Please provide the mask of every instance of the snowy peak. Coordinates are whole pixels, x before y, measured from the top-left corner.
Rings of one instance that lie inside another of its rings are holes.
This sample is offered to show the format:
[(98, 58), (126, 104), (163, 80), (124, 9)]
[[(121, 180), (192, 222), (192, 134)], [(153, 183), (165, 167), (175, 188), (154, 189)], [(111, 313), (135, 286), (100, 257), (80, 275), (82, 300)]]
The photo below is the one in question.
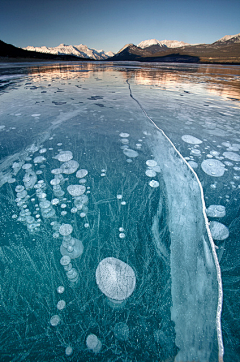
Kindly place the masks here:
[(97, 50), (92, 48), (88, 48), (87, 46), (82, 44), (73, 46), (74, 45), (66, 45), (62, 43), (56, 47), (45, 47), (47, 46), (37, 47), (29, 46), (23, 49), (31, 51), (36, 51), (36, 52), (52, 54), (61, 55), (73, 55), (79, 57), (88, 58), (98, 60), (104, 60), (108, 58), (109, 57), (114, 55), (114, 53), (110, 52), (107, 53), (102, 50)]
[(143, 49), (149, 47), (153, 45), (157, 45), (161, 47), (170, 48), (175, 48), (190, 45), (190, 44), (181, 41), (173, 40), (164, 40), (160, 41), (155, 39), (149, 39), (151, 40), (146, 40), (139, 43), (137, 46)]
[(220, 39), (215, 42), (214, 44), (227, 43), (240, 43), (240, 33), (239, 33), (235, 35), (226, 35)]

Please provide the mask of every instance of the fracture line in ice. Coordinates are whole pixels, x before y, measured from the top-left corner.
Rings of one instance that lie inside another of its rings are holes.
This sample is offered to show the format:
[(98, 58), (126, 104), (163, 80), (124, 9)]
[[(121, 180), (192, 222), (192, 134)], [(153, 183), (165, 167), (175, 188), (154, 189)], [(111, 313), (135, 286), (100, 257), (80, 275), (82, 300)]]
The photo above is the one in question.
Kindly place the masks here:
[(191, 171), (195, 177), (200, 189), (202, 204), (202, 210), (205, 222), (205, 225), (212, 249), (213, 256), (216, 268), (217, 273), (218, 289), (218, 303), (216, 317), (216, 322), (217, 334), (219, 353), (218, 351), (219, 357), (219, 362), (223, 361), (224, 348), (223, 343), (221, 324), (221, 317), (223, 298), (223, 292), (221, 275), (221, 271), (216, 251), (215, 246), (210, 230), (208, 220), (206, 213), (206, 208), (203, 189), (200, 181), (196, 173), (193, 169), (184, 158), (172, 142), (167, 136), (162, 129), (159, 128), (153, 120), (149, 117), (147, 113), (138, 100), (134, 97), (132, 93), (130, 84), (128, 78), (126, 81), (128, 85), (131, 98), (137, 103), (144, 114), (149, 120), (163, 135), (169, 142), (179, 156)]

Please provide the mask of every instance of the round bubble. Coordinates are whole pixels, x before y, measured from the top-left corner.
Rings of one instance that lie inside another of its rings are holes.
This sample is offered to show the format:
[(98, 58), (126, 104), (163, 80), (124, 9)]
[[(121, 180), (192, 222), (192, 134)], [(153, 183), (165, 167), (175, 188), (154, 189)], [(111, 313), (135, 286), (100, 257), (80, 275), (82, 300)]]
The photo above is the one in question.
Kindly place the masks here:
[(46, 162), (46, 158), (43, 156), (38, 156), (36, 157), (35, 157), (33, 161), (35, 164), (44, 162), (45, 160)]
[(147, 166), (152, 167), (153, 167), (157, 166), (157, 162), (154, 160), (147, 160), (146, 162)]
[(62, 169), (60, 168), (56, 168), (58, 169), (52, 169), (51, 172), (52, 174), (57, 175), (61, 174), (62, 173)]
[(81, 169), (77, 171), (76, 176), (78, 178), (85, 178), (83, 177), (87, 176), (88, 172), (89, 171), (85, 169)]
[(60, 317), (57, 315), (53, 315), (55, 316), (52, 316), (50, 320), (50, 324), (53, 326), (57, 326), (60, 322)]
[(69, 265), (71, 261), (71, 259), (68, 255), (64, 255), (60, 260), (60, 264), (63, 266)]
[(184, 135), (181, 137), (184, 142), (191, 144), (201, 144), (202, 142), (201, 140), (193, 136), (189, 135)]
[(155, 180), (151, 180), (149, 183), (149, 184), (152, 188), (156, 188), (159, 187), (159, 182)]
[(64, 300), (60, 300), (59, 302), (58, 300), (57, 307), (58, 310), (63, 310), (66, 306), (66, 302)]
[(224, 166), (225, 166), (221, 161), (213, 159), (206, 159), (208, 160), (204, 160), (201, 165), (202, 168), (205, 173), (211, 176), (218, 177), (222, 176), (226, 170)]
[(58, 161), (63, 162), (70, 161), (73, 157), (73, 155), (71, 151), (61, 151), (58, 155), (53, 158), (59, 159), (58, 160)]
[(200, 156), (201, 155), (201, 151), (198, 149), (195, 148), (191, 150), (190, 154), (194, 155), (195, 156)]
[(91, 350), (95, 353), (99, 353), (101, 349), (102, 345), (101, 341), (98, 338), (95, 334), (91, 334), (87, 336), (86, 342), (87, 348)]
[(114, 327), (114, 334), (117, 339), (121, 341), (127, 341), (129, 337), (129, 328), (126, 323), (120, 322), (121, 323), (117, 323)]
[(62, 173), (67, 174), (71, 174), (75, 172), (78, 168), (79, 167), (79, 163), (78, 162), (74, 160), (69, 160), (71, 161), (68, 161), (62, 164), (60, 168), (61, 168), (62, 172)]
[(222, 205), (211, 205), (207, 208), (206, 212), (209, 217), (224, 217), (226, 214), (225, 207)]
[(198, 164), (194, 161), (188, 161), (188, 164), (194, 169), (196, 169), (198, 166)]
[(63, 286), (59, 286), (57, 289), (57, 291), (60, 295), (61, 294), (64, 292), (65, 288)]
[(129, 134), (127, 133), (121, 132), (119, 135), (120, 137), (125, 138), (129, 137)]
[(59, 229), (59, 233), (63, 236), (67, 236), (71, 234), (73, 230), (73, 229), (72, 225), (68, 224), (62, 224)]
[(238, 161), (236, 162), (240, 161), (240, 157), (237, 153), (231, 152), (224, 152), (223, 155), (224, 157), (233, 161)]
[(134, 158), (138, 156), (138, 152), (134, 150), (127, 148), (128, 149), (124, 149), (123, 152), (127, 157)]
[(151, 177), (155, 177), (156, 176), (156, 172), (153, 170), (151, 169), (147, 169), (149, 170), (146, 170), (145, 174), (147, 175), (145, 176)]
[(67, 190), (71, 196), (78, 196), (83, 195), (86, 190), (86, 187), (83, 185), (69, 185), (67, 188)]
[(73, 348), (71, 346), (67, 346), (69, 347), (66, 347), (65, 352), (66, 356), (70, 356), (73, 352)]
[(32, 166), (32, 164), (27, 163), (23, 165), (22, 168), (22, 169), (27, 170), (31, 168)]
[(223, 224), (215, 221), (211, 221), (210, 224), (210, 229), (212, 236), (214, 240), (219, 240), (219, 241), (227, 239), (229, 235), (229, 231), (227, 227)]

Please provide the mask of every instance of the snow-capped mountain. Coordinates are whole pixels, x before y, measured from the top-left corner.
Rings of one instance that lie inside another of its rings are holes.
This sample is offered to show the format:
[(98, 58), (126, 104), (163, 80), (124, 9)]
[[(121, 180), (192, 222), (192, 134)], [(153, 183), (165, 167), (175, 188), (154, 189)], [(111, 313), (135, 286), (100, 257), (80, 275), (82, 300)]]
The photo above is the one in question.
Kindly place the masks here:
[(88, 48), (87, 46), (82, 44), (73, 46), (74, 45), (70, 45), (60, 44), (59, 46), (55, 47), (45, 47), (47, 46), (37, 47), (29, 46), (22, 49), (24, 49), (30, 51), (34, 51), (42, 53), (54, 54), (61, 55), (72, 55), (80, 57), (89, 58), (91, 58), (97, 60), (104, 60), (114, 55), (114, 53), (112, 52), (105, 52), (102, 50), (97, 50), (92, 48)]
[(164, 40), (160, 41), (155, 39), (149, 39), (151, 40), (146, 40), (139, 43), (137, 46), (143, 49), (153, 45), (157, 45), (161, 47), (170, 48), (176, 48), (184, 46), (191, 45), (189, 44), (181, 41), (173, 40)]
[(220, 39), (215, 42), (214, 44), (227, 43), (240, 43), (240, 33), (239, 33), (235, 35), (226, 35)]

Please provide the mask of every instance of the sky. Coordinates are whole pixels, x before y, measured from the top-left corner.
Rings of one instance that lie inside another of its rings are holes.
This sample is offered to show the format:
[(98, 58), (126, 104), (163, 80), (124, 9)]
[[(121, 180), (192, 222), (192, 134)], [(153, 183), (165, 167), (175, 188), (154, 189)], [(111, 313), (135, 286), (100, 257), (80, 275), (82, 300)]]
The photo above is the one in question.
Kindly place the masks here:
[(62, 43), (69, 45), (76, 45), (83, 44), (94, 49), (117, 52), (126, 44), (131, 43), (136, 45), (145, 40), (154, 38), (158, 40), (180, 40), (191, 44), (202, 43), (211, 43), (226, 35), (232, 35), (240, 33), (240, 0), (103, 0), (0, 0), (0, 40), (19, 47), (34, 46), (41, 46), (54, 47)]

